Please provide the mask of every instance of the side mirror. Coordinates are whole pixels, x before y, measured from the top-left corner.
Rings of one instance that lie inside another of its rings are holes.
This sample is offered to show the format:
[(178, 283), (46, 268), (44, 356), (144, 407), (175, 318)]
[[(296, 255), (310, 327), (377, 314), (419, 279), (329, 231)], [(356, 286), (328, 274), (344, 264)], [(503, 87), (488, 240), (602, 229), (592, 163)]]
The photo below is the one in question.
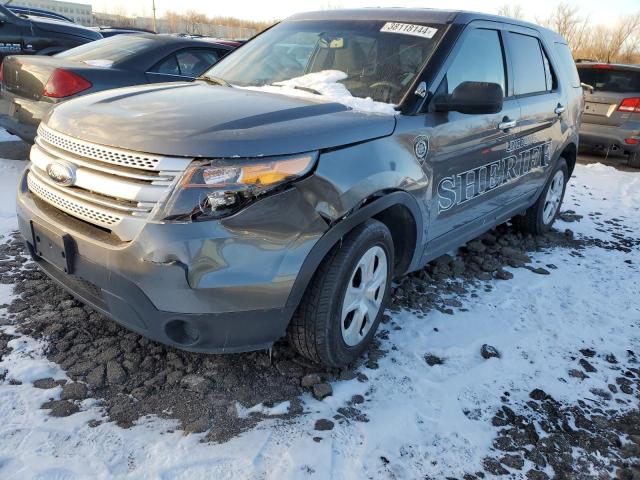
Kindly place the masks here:
[(466, 81), (457, 86), (454, 90), (452, 94), (437, 96), (434, 100), (436, 111), (442, 112), (455, 111), (467, 114), (489, 114), (498, 113), (502, 110), (504, 98), (504, 94), (501, 86), (495, 83)]

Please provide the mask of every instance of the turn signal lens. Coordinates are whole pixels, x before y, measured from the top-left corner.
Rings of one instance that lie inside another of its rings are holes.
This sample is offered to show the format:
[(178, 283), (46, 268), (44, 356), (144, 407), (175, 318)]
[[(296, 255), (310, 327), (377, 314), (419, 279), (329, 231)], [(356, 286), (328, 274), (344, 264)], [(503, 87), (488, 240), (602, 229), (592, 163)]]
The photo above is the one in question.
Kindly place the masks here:
[(313, 153), (272, 159), (268, 158), (256, 160), (231, 159), (196, 162), (187, 170), (166, 203), (156, 215), (157, 219), (167, 221), (196, 221), (220, 218), (234, 214), (260, 197), (275, 190), (284, 188), (292, 182), (305, 176), (311, 171), (317, 158), (317, 154)]
[(631, 98), (627, 98), (623, 100), (618, 108), (618, 111), (636, 113), (640, 113), (640, 97), (635, 97)]
[(92, 87), (92, 83), (79, 75), (69, 71), (61, 69), (55, 69), (44, 88), (43, 96), (54, 98), (65, 98), (79, 93)]

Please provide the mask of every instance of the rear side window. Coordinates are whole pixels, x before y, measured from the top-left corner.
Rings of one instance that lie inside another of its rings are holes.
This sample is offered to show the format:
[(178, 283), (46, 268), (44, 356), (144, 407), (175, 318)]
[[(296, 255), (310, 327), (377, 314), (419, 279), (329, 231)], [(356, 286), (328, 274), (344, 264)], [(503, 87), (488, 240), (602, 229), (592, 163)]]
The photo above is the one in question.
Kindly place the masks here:
[(510, 32), (509, 37), (510, 49), (514, 71), (515, 95), (524, 95), (544, 92), (552, 89), (552, 85), (547, 86), (548, 77), (546, 68), (540, 43), (538, 39), (531, 36)]
[(455, 88), (462, 83), (467, 81), (497, 83), (502, 87), (503, 91), (506, 95), (505, 69), (503, 52), (500, 38), (497, 30), (474, 29), (466, 36), (460, 49), (457, 53), (447, 72), (445, 79), (446, 83), (445, 93), (452, 93)]
[(160, 62), (150, 70), (150, 72), (163, 74), (189, 77), (195, 78), (201, 75), (206, 71), (222, 57), (221, 52), (214, 50), (190, 49), (181, 51), (168, 57)]
[(201, 75), (218, 61), (220, 56), (216, 51), (210, 50), (186, 50), (176, 54), (177, 61), (179, 65), (181, 75), (194, 78)]
[(171, 55), (171, 56), (163, 60), (150, 70), (150, 72), (168, 75), (180, 76), (180, 69), (175, 55)]
[(586, 84), (590, 85), (597, 90), (618, 93), (640, 93), (640, 71), (621, 70), (605, 65), (593, 67), (579, 67), (578, 70), (581, 81)]
[(581, 80), (578, 74), (574, 60), (570, 49), (568, 45), (560, 43), (555, 43), (555, 49), (560, 61), (561, 66), (567, 75), (571, 83), (572, 87), (577, 88), (581, 86)]

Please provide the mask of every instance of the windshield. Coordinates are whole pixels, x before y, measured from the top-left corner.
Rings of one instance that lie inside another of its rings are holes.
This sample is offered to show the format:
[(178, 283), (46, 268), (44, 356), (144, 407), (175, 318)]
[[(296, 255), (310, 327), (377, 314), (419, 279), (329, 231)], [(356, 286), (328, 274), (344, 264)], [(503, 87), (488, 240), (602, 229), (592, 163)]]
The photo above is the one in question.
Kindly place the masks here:
[(443, 25), (417, 23), (409, 24), (380, 21), (308, 20), (304, 21), (286, 21), (267, 31), (224, 59), (207, 72), (206, 76), (221, 79), (235, 86), (263, 89), (278, 93), (278, 89), (299, 91), (300, 95), (349, 96), (372, 99), (377, 102), (398, 104), (432, 53), (443, 32)]
[(93, 64), (97, 66), (107, 66), (123, 61), (136, 54), (146, 49), (154, 41), (148, 38), (131, 35), (119, 35), (102, 39), (79, 46), (55, 55), (57, 58), (64, 58), (68, 60)]

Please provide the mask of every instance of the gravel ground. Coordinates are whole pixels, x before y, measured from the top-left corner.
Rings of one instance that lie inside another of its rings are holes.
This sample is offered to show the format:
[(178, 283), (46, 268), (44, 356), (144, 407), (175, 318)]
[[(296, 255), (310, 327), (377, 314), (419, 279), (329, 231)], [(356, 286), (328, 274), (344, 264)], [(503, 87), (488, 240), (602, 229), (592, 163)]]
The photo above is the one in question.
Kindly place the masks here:
[[(48, 377), (33, 382), (36, 388), (48, 389), (63, 385), (61, 396), (42, 405), (53, 416), (64, 417), (79, 412), (82, 399), (95, 398), (104, 406), (104, 421), (113, 421), (125, 429), (147, 414), (178, 420), (184, 432), (206, 432), (205, 441), (224, 442), (261, 421), (267, 415), (286, 421), (305, 412), (299, 396), (308, 390), (319, 400), (332, 394), (330, 382), (355, 378), (364, 383), (370, 381), (359, 367), (377, 368), (377, 362), (384, 354), (385, 339), (390, 330), (403, 328), (386, 315), (376, 342), (359, 364), (344, 370), (326, 370), (296, 355), (285, 343), (278, 343), (268, 352), (215, 356), (186, 353), (150, 341), (124, 329), (76, 301), (42, 274), (26, 257), (20, 238), (14, 237), (0, 239), (0, 283), (13, 284), (16, 296), (0, 323), (14, 325), (18, 332), (46, 342), (45, 357), (61, 366), (72, 382)], [(530, 479), (549, 478), (541, 469), (551, 466), (557, 478), (640, 478), (640, 414), (637, 409), (620, 416), (610, 406), (616, 403), (637, 404), (640, 373), (635, 352), (629, 350), (627, 358), (616, 358), (602, 354), (595, 348), (573, 353), (576, 367), (568, 375), (583, 379), (597, 369), (607, 368), (616, 371), (616, 382), (591, 391), (594, 397), (569, 405), (554, 400), (540, 388), (532, 391), (525, 405), (512, 405), (507, 391), (502, 396), (503, 405), (491, 419), (496, 430), (493, 455), (484, 460), (484, 471), (468, 473), (463, 479), (484, 478), (486, 474), (505, 475), (523, 468), (527, 459), (536, 466), (523, 473)], [(640, 243), (618, 219), (601, 223), (601, 228), (612, 233), (614, 241), (575, 239), (571, 230), (553, 232), (539, 237), (524, 236), (505, 224), (467, 244), (455, 256), (443, 255), (420, 271), (403, 278), (395, 285), (389, 314), (405, 308), (423, 315), (434, 309), (452, 315), (462, 309), (465, 296), (476, 297), (491, 289), (495, 279), (507, 281), (513, 276), (503, 267), (526, 268), (539, 275), (553, 275), (554, 265), (533, 264), (528, 254), (543, 249), (563, 247), (569, 255), (580, 259), (586, 246), (629, 251)], [(331, 430), (337, 421), (369, 422), (358, 406), (366, 400), (357, 394), (330, 418), (315, 423), (315, 431)], [(0, 359), (9, 352), (9, 336), (0, 334)], [(484, 358), (501, 355), (494, 347), (485, 344), (480, 352)], [(428, 365), (439, 365), (446, 360), (428, 354), (424, 357)], [(561, 215), (566, 222), (580, 221), (580, 217), (568, 210)], [(0, 380), (9, 383), (13, 381), (0, 371)]]

